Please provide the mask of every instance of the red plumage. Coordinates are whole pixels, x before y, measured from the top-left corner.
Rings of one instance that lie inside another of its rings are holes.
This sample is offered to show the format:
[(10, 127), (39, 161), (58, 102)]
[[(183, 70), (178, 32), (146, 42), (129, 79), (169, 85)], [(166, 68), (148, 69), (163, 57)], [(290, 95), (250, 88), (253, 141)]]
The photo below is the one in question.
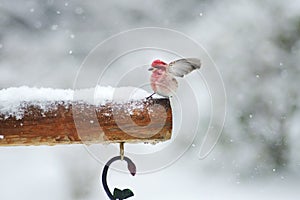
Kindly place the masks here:
[(196, 69), (200, 68), (201, 64), (200, 60), (196, 58), (188, 58), (184, 59), (180, 59), (172, 62), (168, 64), (160, 60), (155, 60), (152, 62), (150, 70), (152, 71), (152, 74), (150, 80), (153, 91), (158, 94), (165, 97), (171, 97), (176, 91), (178, 87), (178, 83), (174, 76), (182, 77), (187, 74)]

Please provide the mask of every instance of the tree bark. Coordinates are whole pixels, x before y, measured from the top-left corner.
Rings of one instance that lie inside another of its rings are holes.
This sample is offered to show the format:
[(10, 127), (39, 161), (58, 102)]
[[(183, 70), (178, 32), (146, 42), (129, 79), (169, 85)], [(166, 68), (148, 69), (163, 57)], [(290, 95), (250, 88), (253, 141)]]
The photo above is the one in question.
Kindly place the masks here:
[(22, 119), (18, 119), (14, 116), (6, 117), (0, 114), (0, 146), (50, 145), (65, 144), (74, 144), (117, 143), (121, 142), (132, 143), (140, 142), (153, 143), (170, 139), (172, 130), (172, 111), (169, 99), (150, 99), (146, 100), (134, 101), (123, 103), (115, 103), (109, 102), (104, 105), (95, 106), (81, 102), (46, 102), (47, 105), (51, 104), (50, 109), (45, 110), (41, 109), (42, 106), (27, 102), (22, 104), (22, 110), (24, 110), (24, 115)]

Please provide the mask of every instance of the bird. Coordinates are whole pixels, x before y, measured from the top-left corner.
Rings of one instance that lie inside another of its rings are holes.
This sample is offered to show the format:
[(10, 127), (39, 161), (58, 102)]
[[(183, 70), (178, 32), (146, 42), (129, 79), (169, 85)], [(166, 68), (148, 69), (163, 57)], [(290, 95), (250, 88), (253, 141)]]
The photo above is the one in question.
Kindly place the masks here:
[(200, 69), (201, 65), (201, 63), (200, 59), (196, 58), (184, 58), (177, 60), (173, 61), (168, 64), (158, 59), (153, 61), (150, 68), (148, 70), (153, 72), (150, 79), (151, 87), (154, 92), (154, 93), (150, 95), (147, 99), (152, 98), (153, 94), (157, 94), (161, 96), (169, 98), (170, 97), (175, 93), (178, 87), (178, 83), (175, 77), (183, 77), (191, 72), (195, 70)]

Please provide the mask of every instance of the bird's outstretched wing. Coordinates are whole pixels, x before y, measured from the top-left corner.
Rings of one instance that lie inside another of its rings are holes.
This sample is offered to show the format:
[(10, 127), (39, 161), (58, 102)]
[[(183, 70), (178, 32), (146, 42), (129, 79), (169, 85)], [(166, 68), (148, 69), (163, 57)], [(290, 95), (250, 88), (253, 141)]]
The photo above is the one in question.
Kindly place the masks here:
[(180, 59), (172, 62), (169, 64), (168, 71), (175, 76), (182, 77), (187, 74), (196, 69), (198, 69), (201, 67), (201, 63), (200, 59), (194, 58), (183, 58), (185, 59)]

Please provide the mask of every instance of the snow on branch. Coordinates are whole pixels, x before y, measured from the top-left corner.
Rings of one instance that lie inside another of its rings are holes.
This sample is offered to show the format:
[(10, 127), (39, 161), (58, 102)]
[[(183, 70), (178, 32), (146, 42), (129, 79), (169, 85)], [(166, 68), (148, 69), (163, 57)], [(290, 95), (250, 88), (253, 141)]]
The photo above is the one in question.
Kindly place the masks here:
[(72, 90), (55, 89), (47, 88), (31, 88), (25, 86), (17, 88), (11, 88), (0, 90), (0, 146), (33, 145), (47, 145), (83, 143), (87, 144), (100, 143), (129, 142), (155, 142), (167, 140), (171, 138), (172, 124), (172, 110), (168, 99), (145, 99), (150, 94), (143, 90), (130, 87), (119, 88), (105, 87), (98, 86), (92, 89)]

